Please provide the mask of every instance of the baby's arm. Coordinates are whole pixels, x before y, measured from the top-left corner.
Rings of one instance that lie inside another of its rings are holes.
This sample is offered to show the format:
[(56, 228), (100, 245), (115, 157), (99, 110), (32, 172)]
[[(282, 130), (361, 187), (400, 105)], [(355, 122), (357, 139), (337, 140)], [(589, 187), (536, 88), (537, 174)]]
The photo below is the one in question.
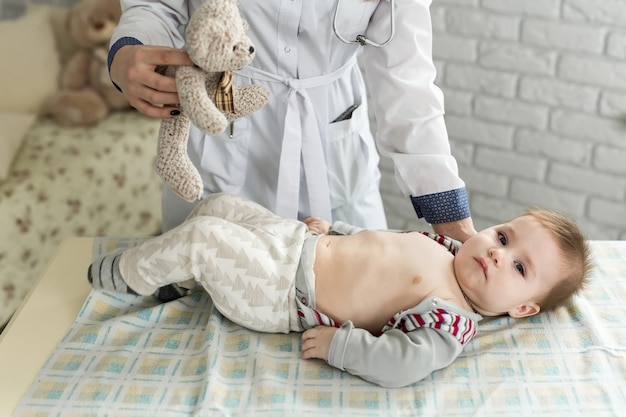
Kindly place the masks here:
[(403, 387), (421, 380), (436, 370), (446, 367), (462, 352), (462, 344), (450, 334), (432, 329), (424, 328), (405, 333), (398, 329), (389, 330), (377, 337), (363, 329), (355, 328), (351, 321), (347, 321), (335, 332), (329, 349), (327, 362), (333, 366), (369, 381), (385, 387)]

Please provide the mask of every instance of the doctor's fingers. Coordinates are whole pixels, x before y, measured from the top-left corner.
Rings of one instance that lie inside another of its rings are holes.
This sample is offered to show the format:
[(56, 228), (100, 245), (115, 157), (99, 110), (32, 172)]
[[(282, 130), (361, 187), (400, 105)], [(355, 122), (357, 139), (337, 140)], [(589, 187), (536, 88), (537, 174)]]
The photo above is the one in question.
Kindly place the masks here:
[(129, 99), (129, 103), (136, 109), (143, 114), (149, 117), (154, 118), (161, 118), (161, 119), (179, 115), (181, 110), (176, 106), (156, 106), (150, 102), (134, 97), (132, 103)]
[(143, 84), (134, 83), (128, 85), (124, 94), (131, 105), (144, 114), (150, 117), (159, 118), (163, 118), (173, 116), (172, 111), (176, 110), (179, 103), (179, 95), (175, 92), (166, 92), (155, 89)]
[(156, 67), (163, 66), (190, 66), (194, 65), (187, 53), (179, 49), (161, 46), (139, 45), (127, 45), (120, 48), (115, 55), (111, 67), (111, 72), (118, 74), (124, 78), (124, 72), (130, 76), (134, 70), (136, 74), (140, 74), (144, 71), (153, 71)]
[(189, 66), (194, 65), (186, 52), (176, 48), (162, 46), (142, 45), (135, 45), (131, 53), (131, 59), (135, 62), (140, 62), (151, 65), (156, 66), (164, 65), (169, 66)]
[(159, 118), (169, 117), (174, 105), (179, 103), (175, 79), (161, 74), (155, 71), (158, 66), (165, 65), (193, 65), (186, 53), (174, 48), (139, 45), (126, 45), (118, 50), (114, 57), (110, 71), (111, 78), (120, 88), (131, 105), (146, 115)]

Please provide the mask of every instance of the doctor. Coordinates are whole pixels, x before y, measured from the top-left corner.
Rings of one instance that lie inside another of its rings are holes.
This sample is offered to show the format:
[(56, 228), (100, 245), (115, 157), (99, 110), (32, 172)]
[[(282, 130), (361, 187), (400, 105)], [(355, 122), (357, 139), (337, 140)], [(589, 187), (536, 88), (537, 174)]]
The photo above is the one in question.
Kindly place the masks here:
[[(419, 216), (432, 224), (435, 231), (463, 241), (474, 233), (464, 182), (459, 178), (456, 161), (451, 155), (444, 119), (443, 95), (434, 84), (435, 72), (431, 54), (432, 34), (428, 0), (238, 0), (239, 8), (250, 27), (249, 35), (257, 51), (252, 64), (236, 74), (235, 84), (259, 83), (270, 90), (270, 101), (263, 109), (235, 122), (229, 139), (230, 129), (220, 135), (208, 137), (192, 126), (189, 139), (188, 153), (202, 176), (206, 195), (217, 192), (234, 193), (258, 202), (281, 216), (303, 219), (310, 216), (343, 221), (366, 228), (383, 229), (387, 227), (379, 188), (378, 151), (394, 160), (396, 182)], [(178, 110), (165, 103), (179, 103), (174, 80), (154, 72), (156, 65), (193, 65), (186, 54), (180, 51), (184, 41), (179, 29), (204, 0), (121, 0), (123, 15), (110, 43), (109, 62), (111, 79), (122, 91), (133, 106), (146, 115), (157, 118), (176, 117)], [(195, 205), (182, 200), (166, 187), (163, 198), (164, 231), (182, 222)], [(366, 81), (377, 123), (376, 142), (370, 132), (367, 108)], [(357, 63), (358, 54), (362, 54), (363, 75)]]

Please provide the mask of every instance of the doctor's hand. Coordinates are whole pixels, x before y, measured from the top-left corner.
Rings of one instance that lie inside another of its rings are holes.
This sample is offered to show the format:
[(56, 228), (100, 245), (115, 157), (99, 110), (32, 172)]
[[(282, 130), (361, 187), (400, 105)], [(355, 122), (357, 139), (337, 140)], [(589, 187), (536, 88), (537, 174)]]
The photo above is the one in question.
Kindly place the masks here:
[(315, 217), (310, 217), (302, 221), (308, 226), (308, 230), (319, 234), (326, 235), (330, 233), (331, 224), (327, 221), (321, 218)]
[(471, 217), (469, 217), (458, 221), (435, 224), (432, 224), (434, 232), (438, 234), (447, 236), (460, 241), (460, 242), (464, 242), (470, 237), (477, 233), (474, 227)]
[(179, 102), (175, 79), (155, 72), (156, 66), (165, 65), (181, 66), (193, 64), (188, 55), (179, 49), (159, 46), (137, 45), (127, 45), (120, 48), (115, 55), (111, 65), (110, 72), (111, 80), (119, 86), (131, 106), (147, 116), (155, 118), (167, 118), (177, 114), (176, 106)]
[(327, 326), (317, 326), (307, 330), (302, 335), (302, 359), (319, 359), (328, 360), (330, 347), (333, 338), (338, 328)]

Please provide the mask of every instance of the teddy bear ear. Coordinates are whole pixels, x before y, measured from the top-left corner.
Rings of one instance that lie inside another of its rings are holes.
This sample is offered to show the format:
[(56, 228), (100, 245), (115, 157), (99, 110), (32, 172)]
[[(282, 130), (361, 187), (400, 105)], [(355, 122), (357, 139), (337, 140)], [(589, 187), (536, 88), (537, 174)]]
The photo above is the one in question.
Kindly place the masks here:
[(243, 19), (240, 21), (242, 21), (242, 25), (243, 25), (244, 32), (247, 32), (249, 30), (249, 26), (247, 21)]

